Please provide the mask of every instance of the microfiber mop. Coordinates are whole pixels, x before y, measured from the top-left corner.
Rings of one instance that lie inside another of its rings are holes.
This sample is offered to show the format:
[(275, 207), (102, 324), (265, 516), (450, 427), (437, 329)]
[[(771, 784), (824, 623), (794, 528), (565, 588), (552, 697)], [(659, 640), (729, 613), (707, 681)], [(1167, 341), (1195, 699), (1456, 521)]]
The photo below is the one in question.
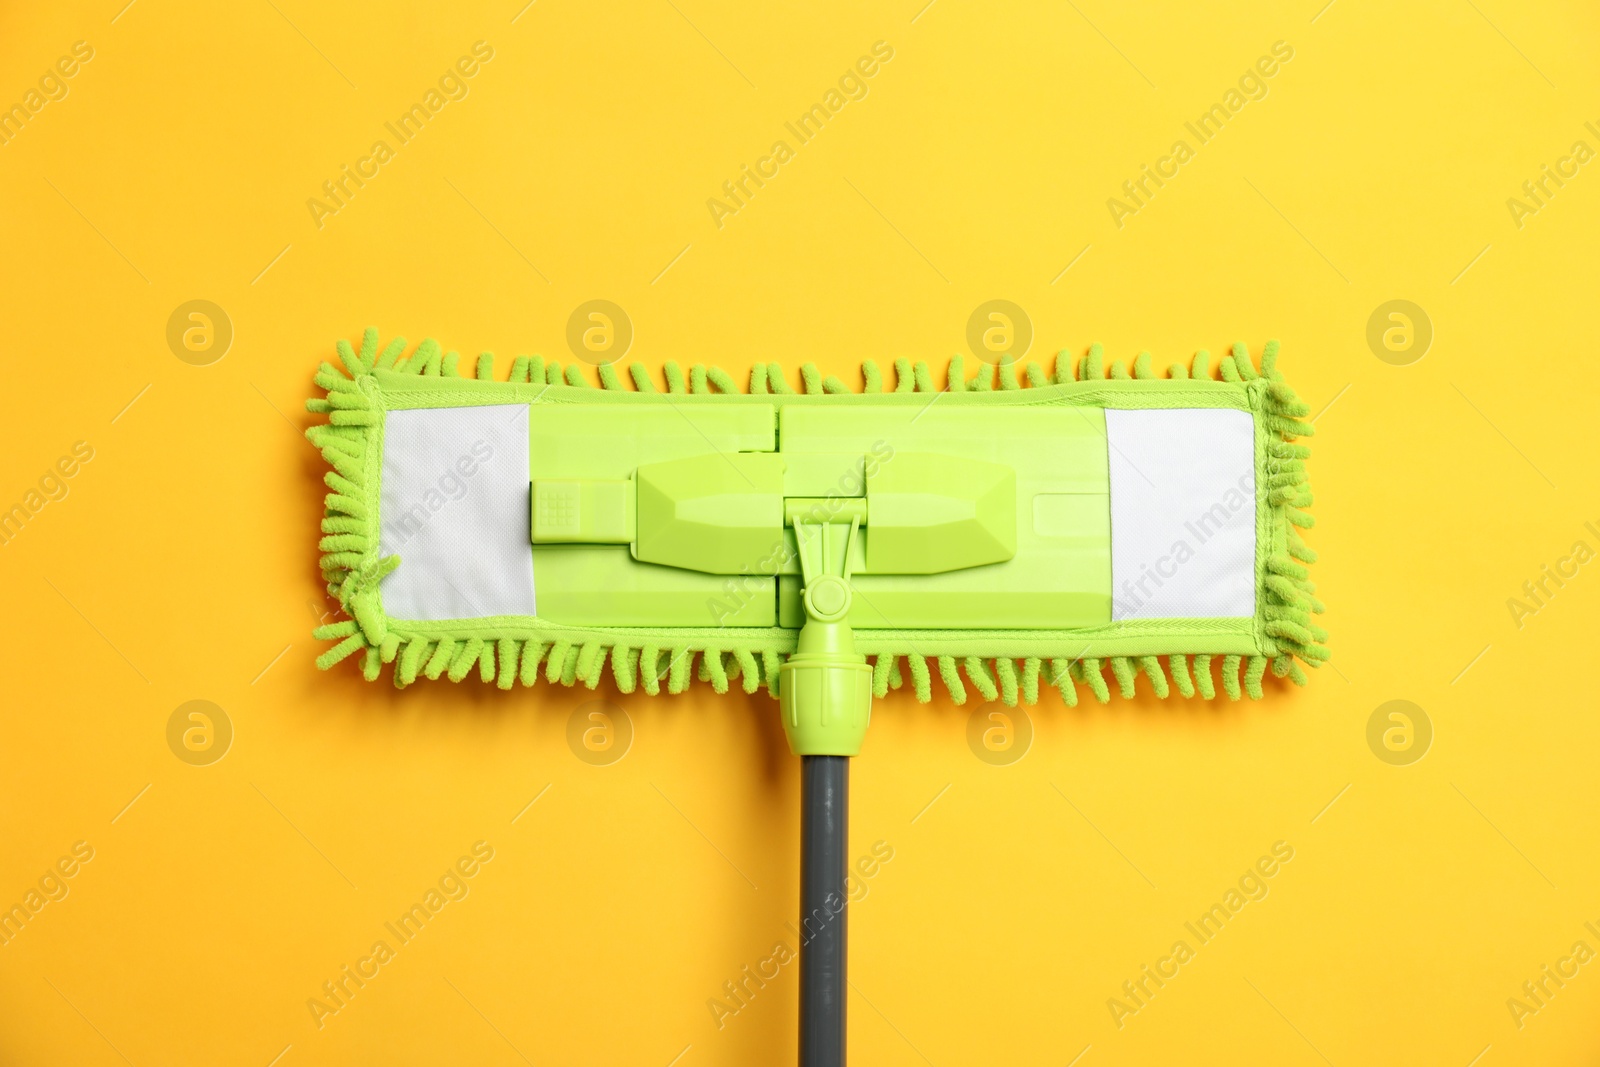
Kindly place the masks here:
[(642, 365), (629, 367), (632, 389), (606, 364), (595, 389), (580, 367), (520, 356), (503, 382), (486, 352), (469, 375), (431, 339), (410, 353), (367, 330), (358, 351), (343, 340), (314, 378), (326, 395), (307, 404), (328, 421), (306, 432), (329, 463), (321, 571), (348, 618), (316, 630), (317, 638), (338, 642), (317, 661), (324, 670), (357, 653), (368, 680), (391, 664), (395, 685), (472, 673), (504, 690), (545, 680), (594, 688), (608, 671), (620, 693), (680, 693), (694, 680), (774, 694), (790, 748), (802, 758), (800, 1062), (809, 1067), (844, 1063), (848, 758), (860, 753), (873, 699), (907, 683), (928, 703), (936, 673), (951, 699), (1037, 703), (1042, 682), (1075, 707), (1082, 685), (1101, 702), (1135, 695), (1139, 674), (1155, 695), (1259, 697), (1267, 672), (1301, 683), (1328, 655), (1300, 528), (1310, 527), (1306, 407), (1280, 377), (1276, 341), (1263, 347), (1259, 370), (1242, 344), (1215, 362), (1204, 351), (1158, 378), (1148, 353), (1106, 365), (1100, 346), (1045, 367), (983, 364), (970, 380), (958, 355), (939, 390), (927, 363), (895, 360), (892, 391), (875, 361), (862, 364), (862, 393), (806, 363), (797, 393), (778, 364), (756, 364), (746, 393), (722, 369), (664, 364), (665, 393)]

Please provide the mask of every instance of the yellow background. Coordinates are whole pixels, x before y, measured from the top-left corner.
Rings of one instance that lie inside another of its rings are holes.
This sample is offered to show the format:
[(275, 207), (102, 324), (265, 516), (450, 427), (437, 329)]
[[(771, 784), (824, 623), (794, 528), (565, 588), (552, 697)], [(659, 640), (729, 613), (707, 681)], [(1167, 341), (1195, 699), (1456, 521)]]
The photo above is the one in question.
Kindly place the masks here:
[[(0, 776), (0, 903), (10, 904), (79, 839), (96, 855), (0, 955), (0, 1061), (10, 1064), (634, 1063), (660, 1067), (789, 1062), (796, 1023), (794, 966), (718, 1029), (706, 1002), (783, 938), (797, 910), (797, 773), (765, 696), (620, 697), (613, 691), (362, 683), (353, 661), (320, 675), (309, 630), (331, 606), (316, 580), (321, 461), (301, 436), (313, 369), (365, 325), (462, 350), (563, 359), (568, 313), (592, 297), (617, 301), (636, 324), (633, 358), (716, 362), (741, 377), (756, 357), (853, 377), (860, 357), (947, 359), (980, 301), (1010, 298), (1032, 316), (1036, 357), (1101, 341), (1116, 358), (1283, 340), (1283, 369), (1316, 412), (1314, 544), (1335, 658), (1304, 691), (1273, 684), (1264, 703), (1135, 700), (1067, 709), (1047, 693), (1025, 758), (994, 768), (968, 750), (969, 707), (884, 700), (853, 776), (852, 855), (881, 839), (895, 849), (851, 914), (850, 1052), (868, 1064), (1589, 1064), (1600, 1054), (1600, 965), (1590, 964), (1519, 1030), (1505, 1002), (1600, 922), (1594, 658), (1600, 565), (1591, 563), (1518, 628), (1506, 602), (1600, 525), (1593, 309), (1600, 174), (1592, 162), (1519, 229), (1505, 202), (1600, 122), (1592, 8), (1485, 0), (1140, 6), (1085, 0), (1011, 10), (961, 0), (785, 8), (695, 0), (353, 6), (258, 0), (227, 5), (107, 0), (0, 13), (0, 104), (17, 100), (79, 39), (96, 55), (0, 154), (6, 385), (0, 392), (0, 502), (16, 502), (80, 439), (96, 456), (2, 549), (5, 773)], [(305, 1004), (479, 839), (496, 849), (470, 888), (319, 1030)], [(1296, 850), (1269, 887), (1120, 1030), (1106, 1004), (1279, 839)], [(895, 58), (720, 230), (704, 203), (881, 39)], [(1280, 39), (1295, 58), (1135, 216), (1116, 227), (1105, 204)], [(305, 204), (480, 39), (495, 58), (320, 230)], [(191, 367), (167, 349), (168, 315), (197, 297), (224, 307), (236, 336), (221, 362)], [(590, 767), (565, 742), (572, 709), (597, 697), (625, 708), (636, 736), (620, 763)], [(189, 767), (167, 748), (167, 719), (191, 698), (222, 706), (236, 734), (220, 763)], [(1392, 367), (1367, 348), (1367, 318), (1391, 298), (1425, 308), (1436, 336), (1421, 362)], [(1391, 767), (1367, 747), (1367, 718), (1392, 698), (1424, 708), (1435, 737), (1421, 762)]]

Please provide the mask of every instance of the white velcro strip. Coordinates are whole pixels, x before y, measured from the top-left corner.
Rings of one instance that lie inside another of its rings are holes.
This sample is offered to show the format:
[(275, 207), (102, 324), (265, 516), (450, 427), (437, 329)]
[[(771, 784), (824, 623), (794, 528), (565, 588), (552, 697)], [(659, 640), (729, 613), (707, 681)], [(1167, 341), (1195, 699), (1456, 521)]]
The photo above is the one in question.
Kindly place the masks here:
[(401, 565), (381, 582), (384, 612), (397, 620), (425, 621), (536, 614), (530, 527), (528, 405), (516, 404), (391, 411), (385, 416), (380, 512), (382, 556), (400, 555)]
[(1253, 418), (1241, 409), (1184, 409), (1106, 410), (1110, 486), (1113, 620), (1190, 617), (1249, 617), (1255, 614), (1256, 501)]

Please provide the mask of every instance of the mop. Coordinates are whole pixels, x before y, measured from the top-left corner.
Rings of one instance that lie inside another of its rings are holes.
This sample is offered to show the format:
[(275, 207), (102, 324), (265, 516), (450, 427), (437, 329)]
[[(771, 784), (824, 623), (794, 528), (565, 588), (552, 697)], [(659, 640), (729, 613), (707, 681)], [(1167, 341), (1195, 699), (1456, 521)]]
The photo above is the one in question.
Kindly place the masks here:
[(324, 670), (354, 655), (370, 681), (389, 668), (395, 685), (473, 674), (503, 690), (544, 681), (594, 689), (608, 673), (619, 693), (681, 693), (695, 681), (774, 695), (790, 749), (802, 759), (800, 1061), (806, 1067), (844, 1063), (848, 760), (861, 751), (873, 700), (909, 684), (920, 702), (932, 701), (935, 677), (951, 699), (1035, 704), (1047, 688), (1075, 707), (1084, 689), (1101, 703), (1147, 688), (1155, 697), (1262, 698), (1267, 674), (1302, 684), (1328, 654), (1301, 529), (1310, 528), (1306, 407), (1281, 378), (1276, 341), (1265, 344), (1257, 364), (1242, 344), (1215, 360), (1204, 351), (1158, 375), (1149, 354), (1108, 363), (1099, 345), (1046, 365), (950, 361), (942, 389), (927, 362), (863, 363), (861, 391), (805, 363), (796, 387), (780, 364), (756, 363), (745, 391), (721, 368), (665, 362), (662, 389), (645, 366), (597, 366), (597, 388), (581, 366), (519, 356), (502, 381), (488, 352), (469, 367), (430, 339), (411, 350), (370, 330), (314, 376), (324, 395), (307, 403), (327, 420), (306, 432), (328, 463), (320, 569), (346, 617), (315, 632), (334, 645), (316, 661)]

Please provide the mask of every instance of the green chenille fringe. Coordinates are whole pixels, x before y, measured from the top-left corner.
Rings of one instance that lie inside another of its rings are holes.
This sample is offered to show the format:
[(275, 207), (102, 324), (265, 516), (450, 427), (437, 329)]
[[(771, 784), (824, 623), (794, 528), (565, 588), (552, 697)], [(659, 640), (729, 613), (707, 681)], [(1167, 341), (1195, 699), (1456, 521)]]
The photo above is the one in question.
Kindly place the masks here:
[[(747, 694), (764, 685), (773, 693), (786, 647), (764, 629), (753, 639), (697, 640), (693, 648), (630, 638), (563, 640), (558, 631), (462, 640), (408, 631), (387, 620), (378, 598), (378, 581), (400, 563), (397, 557), (378, 558), (377, 516), (368, 514), (366, 486), (380, 464), (372, 444), (383, 414), (369, 393), (373, 370), (465, 377), (457, 352), (443, 353), (431, 338), (406, 357), (402, 338), (379, 350), (377, 330), (367, 329), (358, 352), (344, 339), (336, 347), (345, 372), (325, 361), (313, 379), (326, 396), (308, 401), (307, 408), (328, 418), (305, 432), (330, 465), (320, 546), (323, 578), (349, 618), (315, 629), (316, 640), (337, 642), (316, 661), (324, 670), (359, 652), (364, 677), (374, 681), (388, 663), (399, 688), (422, 676), (460, 681), (472, 672), (503, 689), (545, 681), (594, 689), (609, 670), (619, 693), (682, 693), (695, 677), (723, 693), (736, 681)], [(1313, 526), (1305, 464), (1310, 448), (1295, 441), (1313, 435), (1308, 410), (1277, 371), (1278, 342), (1265, 346), (1258, 369), (1241, 343), (1215, 362), (1202, 350), (1188, 367), (1173, 363), (1164, 378), (1265, 382), (1263, 422), (1269, 432), (1266, 497), (1286, 550), (1266, 556), (1262, 584), (1267, 654), (1027, 658), (933, 657), (933, 667), (955, 705), (967, 703), (969, 684), (984, 701), (1035, 704), (1042, 684), (1057, 689), (1067, 707), (1078, 705), (1080, 684), (1102, 704), (1111, 700), (1111, 682), (1124, 699), (1136, 695), (1141, 674), (1153, 695), (1215, 698), (1217, 680), (1229, 699), (1261, 699), (1266, 673), (1306, 685), (1304, 666), (1317, 667), (1328, 659), (1327, 632), (1310, 619), (1325, 610), (1305, 567), (1317, 558), (1294, 530)], [(1149, 353), (1107, 365), (1098, 343), (1078, 358), (1062, 351), (1049, 372), (1033, 361), (1024, 366), (981, 364), (970, 379), (960, 354), (949, 361), (946, 388), (952, 391), (1012, 390), (1107, 379), (1157, 379)], [(879, 655), (874, 659), (873, 690), (878, 698), (909, 683), (919, 702), (931, 701), (934, 671), (922, 655)], [(665, 362), (663, 372), (667, 393), (734, 394), (741, 390), (721, 368)], [(593, 387), (580, 366), (519, 355), (511, 367), (509, 381)], [(930, 365), (901, 358), (893, 362), (894, 392), (938, 392)], [(749, 394), (796, 393), (780, 363), (759, 363), (751, 370)], [(800, 393), (855, 393), (849, 384), (807, 362), (800, 367)], [(862, 394), (884, 393), (888, 383), (875, 360), (862, 363)], [(659, 392), (646, 367), (633, 363), (627, 374), (635, 391)], [(478, 380), (494, 381), (494, 356), (483, 352), (472, 367)], [(611, 365), (597, 370), (603, 389), (629, 388)]]

